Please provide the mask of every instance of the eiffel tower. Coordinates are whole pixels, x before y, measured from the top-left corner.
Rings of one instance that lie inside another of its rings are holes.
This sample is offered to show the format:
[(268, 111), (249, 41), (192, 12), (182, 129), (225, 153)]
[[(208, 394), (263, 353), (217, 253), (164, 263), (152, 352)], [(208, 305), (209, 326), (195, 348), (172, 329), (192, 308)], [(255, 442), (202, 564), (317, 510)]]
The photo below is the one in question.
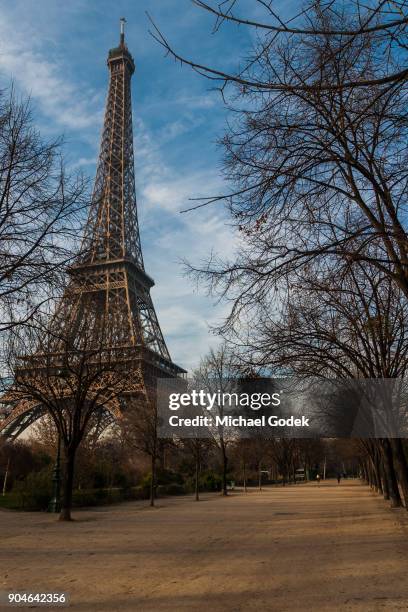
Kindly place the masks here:
[[(154, 388), (156, 378), (181, 377), (187, 372), (172, 362), (157, 317), (150, 294), (154, 281), (145, 271), (140, 240), (135, 189), (131, 96), (131, 77), (135, 70), (134, 61), (125, 43), (124, 28), (125, 19), (121, 19), (120, 44), (108, 53), (109, 84), (98, 164), (89, 215), (81, 248), (75, 262), (68, 270), (69, 278), (67, 286), (50, 324), (50, 329), (56, 331), (54, 345), (49, 348), (56, 363), (62, 350), (60, 339), (65, 332), (75, 335), (77, 345), (91, 328), (95, 346), (100, 346), (102, 335), (105, 349), (116, 351), (117, 356), (130, 355), (135, 366), (133, 395)], [(43, 407), (33, 399), (16, 400), (12, 387), (1, 399), (3, 420), (0, 420), (0, 435), (13, 440), (44, 413)], [(120, 418), (120, 411), (105, 413), (103, 422), (106, 427), (114, 418)], [(36, 359), (28, 357), (26, 368), (35, 367)], [(93, 312), (91, 324), (88, 312)]]

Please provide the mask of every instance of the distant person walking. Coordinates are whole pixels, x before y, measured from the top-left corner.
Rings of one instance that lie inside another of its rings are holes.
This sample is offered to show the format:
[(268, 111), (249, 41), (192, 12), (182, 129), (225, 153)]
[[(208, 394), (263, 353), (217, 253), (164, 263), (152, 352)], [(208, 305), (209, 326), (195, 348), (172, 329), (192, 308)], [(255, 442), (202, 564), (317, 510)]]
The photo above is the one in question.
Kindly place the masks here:
[(318, 485), (320, 484), (320, 476), (318, 473), (316, 476), (316, 480)]
[(339, 485), (341, 480), (341, 475), (339, 472), (337, 475), (337, 481)]

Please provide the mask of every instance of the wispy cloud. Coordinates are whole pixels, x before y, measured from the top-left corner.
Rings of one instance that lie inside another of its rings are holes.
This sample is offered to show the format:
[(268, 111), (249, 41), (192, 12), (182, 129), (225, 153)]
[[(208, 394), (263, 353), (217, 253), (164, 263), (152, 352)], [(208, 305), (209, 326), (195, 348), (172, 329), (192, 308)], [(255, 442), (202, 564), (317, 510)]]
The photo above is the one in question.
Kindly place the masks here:
[(220, 340), (210, 332), (210, 327), (219, 324), (227, 314), (228, 307), (224, 304), (218, 304), (214, 298), (208, 296), (205, 287), (197, 287), (191, 278), (185, 275), (185, 268), (182, 262), (186, 260), (193, 264), (200, 264), (213, 252), (225, 257), (231, 257), (239, 246), (239, 239), (226, 223), (227, 217), (222, 205), (211, 205), (194, 212), (180, 214), (191, 203), (189, 198), (221, 193), (226, 187), (214, 168), (196, 167), (187, 172), (178, 166), (170, 166), (164, 160), (160, 148), (146, 129), (142, 121), (138, 119), (136, 138), (136, 173), (142, 245), (144, 249), (146, 267), (156, 281), (156, 285), (152, 292), (161, 325), (166, 336), (172, 356), (188, 369), (196, 367), (204, 354), (212, 347), (216, 346)]
[(0, 38), (1, 42), (0, 65), (0, 71), (6, 79), (12, 76), (13, 80), (21, 90), (30, 95), (43, 114), (59, 129), (80, 130), (87, 128), (96, 128), (101, 123), (102, 117), (101, 92), (93, 90), (85, 84), (73, 83), (66, 76), (67, 72), (64, 68), (64, 61), (50, 58), (34, 46), (33, 42), (38, 34), (26, 24), (23, 36), (13, 23), (8, 22), (7, 18), (3, 13), (0, 23)]
[(95, 166), (97, 162), (97, 157), (95, 156), (91, 156), (93, 157), (81, 157), (76, 160), (72, 163), (70, 164), (70, 168), (74, 170), (76, 169), (83, 168), (88, 168), (91, 166)]

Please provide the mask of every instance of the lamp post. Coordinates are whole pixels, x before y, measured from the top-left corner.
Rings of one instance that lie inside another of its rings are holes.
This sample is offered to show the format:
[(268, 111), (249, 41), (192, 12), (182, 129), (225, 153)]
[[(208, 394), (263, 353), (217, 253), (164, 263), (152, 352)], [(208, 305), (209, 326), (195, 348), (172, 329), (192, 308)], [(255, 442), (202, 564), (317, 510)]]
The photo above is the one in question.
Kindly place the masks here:
[(59, 513), (61, 509), (60, 498), (60, 466), (61, 444), (61, 437), (59, 433), (58, 436), (57, 454), (52, 477), (53, 489), (52, 499), (50, 501), (48, 508), (48, 512)]
[(7, 481), (9, 472), (10, 462), (10, 458), (8, 458), (7, 465), (4, 477), (2, 494), (4, 498), (5, 494), (6, 496)]

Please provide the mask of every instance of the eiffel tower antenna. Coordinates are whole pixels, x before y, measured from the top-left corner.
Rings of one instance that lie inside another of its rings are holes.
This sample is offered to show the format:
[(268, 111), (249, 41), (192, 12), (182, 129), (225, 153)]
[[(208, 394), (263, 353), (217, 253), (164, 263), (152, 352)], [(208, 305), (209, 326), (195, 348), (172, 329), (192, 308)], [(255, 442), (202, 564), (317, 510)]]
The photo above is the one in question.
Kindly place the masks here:
[[(125, 43), (125, 18), (120, 18), (120, 45), (108, 51), (109, 82), (99, 156), (91, 204), (82, 244), (76, 260), (69, 270), (70, 279), (50, 325), (56, 339), (52, 348), (52, 358), (57, 361), (63, 347), (57, 338), (65, 334), (73, 338), (75, 346), (81, 348), (81, 339), (89, 334), (89, 317), (84, 317), (84, 312), (92, 312), (92, 337), (94, 346), (113, 351), (121, 357), (130, 355), (136, 369), (134, 378), (138, 386), (134, 391), (139, 393), (153, 387), (158, 377), (175, 377), (184, 375), (186, 371), (172, 362), (157, 317), (150, 294), (155, 281), (145, 272), (139, 231), (135, 187), (131, 97), (131, 78), (135, 70), (134, 61)], [(0, 400), (4, 403), (9, 402), (0, 425), (0, 434), (13, 439), (44, 413), (43, 407), (34, 401), (13, 402), (13, 389)], [(26, 369), (30, 367), (29, 356)]]
[(123, 17), (121, 17), (120, 20), (120, 46), (123, 47), (124, 47), (125, 33), (125, 27), (126, 19)]

